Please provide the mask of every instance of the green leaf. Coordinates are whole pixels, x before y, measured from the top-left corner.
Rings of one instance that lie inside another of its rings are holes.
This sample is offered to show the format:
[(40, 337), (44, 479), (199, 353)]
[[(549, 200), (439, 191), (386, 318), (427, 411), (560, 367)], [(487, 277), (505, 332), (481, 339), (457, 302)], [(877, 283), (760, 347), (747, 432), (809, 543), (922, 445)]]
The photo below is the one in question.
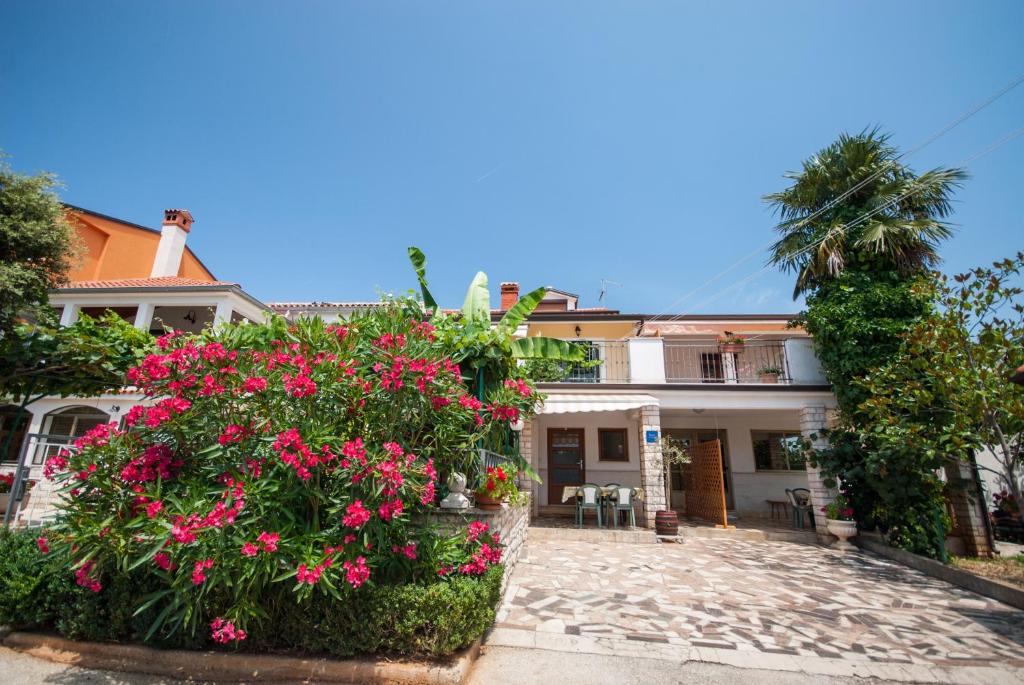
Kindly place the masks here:
[(438, 305), (429, 290), (425, 276), (426, 260), (425, 256), (421, 250), (413, 245), (408, 248), (408, 256), (416, 272), (422, 295), (425, 306), (432, 309), (436, 312), (438, 311)]
[(571, 362), (581, 362), (585, 360), (584, 347), (557, 339), (538, 336), (519, 339), (512, 341), (511, 348), (513, 356), (518, 359), (538, 359), (555, 360)]
[(467, 321), (484, 322), (488, 320), (490, 315), (488, 280), (487, 275), (483, 272), (477, 272), (467, 291), (461, 312)]
[(513, 334), (518, 327), (534, 310), (542, 300), (547, 291), (543, 286), (528, 293), (519, 299), (515, 305), (507, 311), (498, 324), (498, 327), (504, 334), (509, 335)]

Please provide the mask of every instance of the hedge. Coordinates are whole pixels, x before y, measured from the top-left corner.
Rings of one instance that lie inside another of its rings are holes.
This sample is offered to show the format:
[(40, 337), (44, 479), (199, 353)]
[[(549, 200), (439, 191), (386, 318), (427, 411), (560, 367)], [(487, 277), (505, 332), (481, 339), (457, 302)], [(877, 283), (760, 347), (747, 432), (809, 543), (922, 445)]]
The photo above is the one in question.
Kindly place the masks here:
[[(411, 656), (444, 656), (471, 644), (493, 623), (502, 581), (502, 567), (497, 564), (480, 577), (456, 576), (423, 585), (367, 585), (340, 601), (319, 592), (297, 604), (288, 585), (280, 583), (260, 600), (267, 617), (251, 626), (249, 639), (237, 646), (240, 651), (292, 651), (345, 657), (360, 654), (384, 653)], [(40, 553), (35, 542), (38, 531), (0, 532), (0, 624), (16, 629), (54, 630), (66, 638), (99, 641), (141, 642), (155, 617), (153, 609), (134, 615), (143, 597), (160, 588), (160, 580), (147, 572), (107, 576), (98, 594), (76, 585), (66, 559)], [(214, 647), (207, 632), (178, 632), (170, 639), (155, 637), (147, 641), (152, 646), (199, 649)], [(216, 615), (219, 603), (230, 603), (230, 597), (208, 597), (208, 613)]]

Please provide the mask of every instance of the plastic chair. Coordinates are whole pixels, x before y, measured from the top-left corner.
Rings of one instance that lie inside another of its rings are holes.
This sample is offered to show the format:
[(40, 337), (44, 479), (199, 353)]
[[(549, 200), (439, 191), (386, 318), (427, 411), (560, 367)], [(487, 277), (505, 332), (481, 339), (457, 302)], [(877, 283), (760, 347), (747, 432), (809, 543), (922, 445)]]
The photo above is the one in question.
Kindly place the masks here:
[(577, 499), (576, 508), (576, 514), (578, 527), (583, 527), (584, 515), (586, 510), (594, 510), (596, 514), (597, 522), (598, 527), (603, 527), (602, 522), (602, 492), (600, 487), (595, 484), (585, 483), (578, 488), (576, 492)]
[(802, 488), (786, 489), (785, 491), (792, 507), (793, 523), (793, 528), (804, 529), (803, 518), (805, 512), (808, 516), (811, 527), (815, 527), (815, 519), (813, 513), (813, 508), (810, 501), (810, 489)]
[(615, 527), (618, 528), (618, 513), (627, 511), (629, 518), (630, 527), (636, 527), (635, 514), (633, 503), (635, 493), (635, 489), (632, 487), (616, 485), (615, 490), (608, 502), (608, 507), (612, 517)]

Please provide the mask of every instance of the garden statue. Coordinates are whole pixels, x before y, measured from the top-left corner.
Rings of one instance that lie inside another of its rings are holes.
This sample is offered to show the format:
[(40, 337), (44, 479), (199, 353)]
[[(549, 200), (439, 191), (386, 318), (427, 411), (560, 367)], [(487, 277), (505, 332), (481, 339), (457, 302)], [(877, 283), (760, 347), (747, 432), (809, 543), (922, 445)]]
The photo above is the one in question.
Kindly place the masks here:
[(450, 493), (440, 502), (440, 507), (446, 509), (469, 509), (469, 498), (464, 494), (467, 482), (465, 475), (458, 472), (453, 472), (447, 482)]

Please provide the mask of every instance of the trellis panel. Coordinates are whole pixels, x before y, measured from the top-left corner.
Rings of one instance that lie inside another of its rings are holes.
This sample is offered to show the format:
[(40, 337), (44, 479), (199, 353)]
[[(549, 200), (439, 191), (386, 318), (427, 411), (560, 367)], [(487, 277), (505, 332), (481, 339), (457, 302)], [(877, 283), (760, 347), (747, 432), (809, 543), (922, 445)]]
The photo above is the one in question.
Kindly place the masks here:
[(685, 479), (685, 499), (687, 516), (703, 519), (728, 528), (722, 461), (721, 443), (718, 439), (697, 444), (689, 448), (691, 460), (687, 467), (689, 477)]

